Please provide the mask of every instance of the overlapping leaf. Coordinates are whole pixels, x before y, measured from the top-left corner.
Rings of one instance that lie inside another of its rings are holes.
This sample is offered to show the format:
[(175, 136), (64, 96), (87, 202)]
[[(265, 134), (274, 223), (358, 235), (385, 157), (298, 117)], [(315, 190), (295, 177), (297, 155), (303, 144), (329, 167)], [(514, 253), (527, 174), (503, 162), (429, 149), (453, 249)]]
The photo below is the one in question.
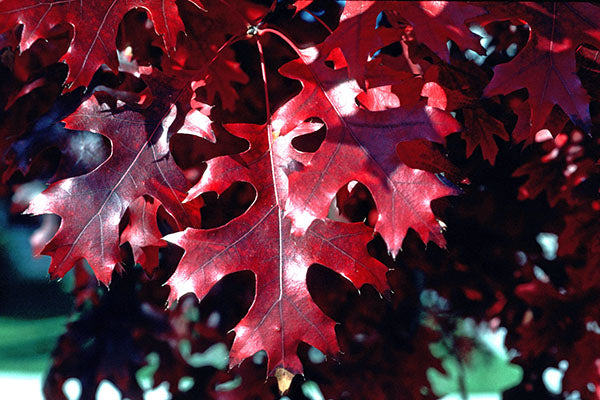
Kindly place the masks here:
[(553, 2), (544, 3), (520, 2), (519, 3), (487, 4), (489, 14), (475, 20), (483, 24), (496, 20), (510, 20), (517, 24), (527, 23), (531, 29), (529, 42), (511, 62), (494, 67), (494, 77), (485, 90), (485, 95), (506, 94), (522, 88), (527, 88), (531, 107), (530, 125), (531, 135), (544, 128), (544, 124), (554, 105), (558, 104), (577, 124), (590, 125), (589, 98), (576, 73), (575, 52), (579, 45), (586, 43), (600, 48), (600, 7), (587, 3)]
[(222, 48), (227, 42), (245, 36), (247, 29), (266, 14), (268, 8), (245, 0), (232, 2), (213, 0), (203, 0), (201, 6), (186, 0), (177, 1), (186, 32), (179, 35), (177, 42), (177, 48), (172, 57), (174, 63), (181, 67), (192, 70), (196, 70), (200, 75), (193, 89), (204, 88), (207, 102), (214, 105), (216, 93), (220, 95), (220, 99), (225, 109), (233, 109), (238, 96), (233, 83), (244, 84), (248, 83), (249, 78), (235, 59), (233, 50), (226, 46)]
[(145, 271), (151, 274), (154, 269), (158, 267), (159, 257), (158, 250), (167, 244), (161, 238), (163, 236), (160, 231), (156, 219), (157, 209), (161, 206), (159, 202), (151, 198), (140, 197), (132, 202), (129, 207), (129, 224), (121, 234), (121, 243), (129, 242), (132, 248), (135, 261), (143, 266)]
[(78, 130), (92, 130), (111, 139), (112, 149), (110, 157), (94, 170), (85, 175), (60, 181), (52, 185), (32, 201), (27, 212), (34, 214), (54, 213), (62, 217), (60, 229), (52, 240), (46, 245), (42, 253), (52, 256), (50, 271), (52, 277), (62, 277), (80, 258), (86, 258), (99, 280), (108, 284), (115, 264), (120, 260), (119, 249), (119, 223), (129, 205), (137, 198), (143, 195), (149, 195), (159, 200), (170, 213), (186, 226), (197, 222), (197, 217), (187, 212), (181, 203), (188, 185), (186, 180), (169, 153), (168, 139), (174, 123), (184, 118), (189, 110), (190, 87), (183, 81), (179, 81), (178, 89), (174, 78), (155, 74), (146, 78), (152, 90), (153, 101), (146, 110), (137, 110), (128, 105), (114, 111), (99, 103), (95, 96), (85, 102), (66, 119), (67, 128)]
[[(464, 21), (485, 13), (483, 9), (477, 6), (456, 3), (444, 1), (438, 2), (352, 1), (346, 4), (340, 20), (340, 27), (329, 37), (337, 42), (349, 64), (349, 75), (357, 80), (360, 86), (364, 87), (365, 68), (367, 60), (379, 49), (395, 41), (399, 41), (401, 36), (400, 31), (394, 29), (390, 31), (375, 29), (381, 22), (381, 13), (385, 12), (393, 26), (397, 26), (398, 19), (408, 22), (413, 28), (416, 39), (425, 44), (441, 58), (448, 61), (449, 55), (446, 42), (453, 39), (462, 49), (480, 50), (480, 45), (477, 36), (470, 32)], [(347, 40), (350, 36), (356, 40)]]
[(527, 176), (527, 180), (521, 187), (519, 193), (519, 200), (531, 199), (545, 192), (549, 203), (554, 206), (561, 200), (574, 204), (578, 201), (573, 195), (573, 189), (591, 176), (599, 171), (598, 167), (591, 158), (586, 155), (586, 147), (583, 146), (585, 137), (580, 131), (576, 130), (569, 135), (561, 132), (553, 141), (549, 134), (549, 138), (538, 146), (546, 152), (534, 161), (522, 164), (512, 175), (516, 176)]
[(446, 186), (431, 173), (410, 168), (401, 162), (396, 152), (398, 142), (416, 139), (424, 139), (440, 142), (447, 135), (460, 129), (459, 125), (448, 113), (422, 104), (409, 108), (393, 108), (374, 112), (358, 107), (353, 100), (361, 91), (356, 81), (349, 78), (347, 69), (332, 70), (324, 63), (331, 45), (327, 42), (317, 49), (303, 49), (301, 58), (284, 65), (280, 71), (284, 76), (302, 81), (303, 88), (300, 94), (282, 107), (273, 117), (273, 126), (284, 134), (305, 120), (316, 117), (324, 121), (327, 127), (326, 138), (316, 153), (303, 155), (299, 172), (290, 175), (290, 194), (285, 213), (290, 216), (298, 230), (306, 229), (314, 219), (327, 217), (328, 206), (338, 190), (347, 183), (356, 180), (366, 185), (373, 194), (380, 216), (375, 228), (383, 237), (392, 253), (397, 253), (407, 229), (412, 226), (425, 240), (434, 240), (440, 244), (444, 242), (439, 226), (430, 209), (430, 200), (455, 193), (453, 189)]
[(215, 283), (226, 274), (242, 270), (252, 270), (256, 275), (256, 298), (248, 313), (235, 329), (236, 337), (230, 355), (230, 364), (235, 364), (263, 349), (267, 351), (270, 374), (279, 366), (298, 373), (302, 369), (295, 350), (302, 340), (328, 353), (334, 352), (338, 349), (333, 328), (335, 323), (321, 311), (311, 299), (306, 284), (306, 272), (312, 263), (321, 263), (346, 276), (356, 285), (371, 283), (381, 290), (385, 287), (385, 273), (387, 268), (369, 256), (365, 245), (372, 237), (372, 231), (363, 224), (347, 224), (331, 221), (314, 221), (303, 235), (293, 235), (291, 219), (285, 217), (283, 208), (287, 196), (287, 177), (291, 164), (289, 154), (295, 151), (290, 144), (295, 134), (280, 137), (269, 144), (269, 133), (266, 126), (238, 124), (226, 127), (233, 133), (249, 141), (250, 149), (238, 156), (218, 157), (209, 161), (207, 169), (199, 182), (190, 193), (192, 197), (199, 193), (213, 191), (220, 193), (235, 181), (250, 182), (258, 193), (256, 199), (248, 211), (223, 227), (205, 230), (191, 229), (167, 236), (166, 240), (182, 246), (186, 251), (175, 273), (167, 282), (171, 288), (170, 300), (174, 301), (191, 290), (201, 299)]
[(55, 24), (68, 23), (74, 26), (75, 32), (71, 46), (64, 59), (70, 67), (68, 81), (74, 86), (87, 85), (93, 74), (101, 64), (107, 64), (116, 70), (117, 62), (115, 47), (117, 27), (125, 13), (135, 7), (143, 7), (149, 9), (157, 32), (163, 36), (168, 46), (174, 47), (177, 33), (184, 28), (174, 1), (155, 0), (145, 1), (116, 0), (112, 1), (90, 0), (79, 2), (67, 0), (13, 0), (0, 3), (0, 32), (4, 32), (19, 23), (24, 24), (21, 46), (26, 49), (39, 38), (45, 38)]

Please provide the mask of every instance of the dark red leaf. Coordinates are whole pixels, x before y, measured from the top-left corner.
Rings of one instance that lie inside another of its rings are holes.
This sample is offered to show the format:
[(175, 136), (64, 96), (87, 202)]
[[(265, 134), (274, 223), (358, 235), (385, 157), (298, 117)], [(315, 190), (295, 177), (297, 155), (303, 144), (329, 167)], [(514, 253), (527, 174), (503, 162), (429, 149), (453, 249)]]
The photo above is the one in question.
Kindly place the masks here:
[(175, 129), (174, 120), (195, 116), (196, 110), (188, 111), (185, 101), (192, 95), (184, 80), (177, 89), (166, 85), (168, 78), (157, 74), (146, 78), (152, 89), (153, 101), (147, 109), (137, 110), (127, 106), (119, 110), (111, 110), (99, 103), (96, 96), (83, 103), (78, 110), (66, 119), (67, 128), (78, 130), (88, 129), (104, 135), (112, 141), (111, 157), (87, 175), (58, 181), (32, 201), (27, 212), (34, 214), (56, 213), (62, 218), (61, 225), (56, 235), (45, 247), (42, 253), (53, 256), (50, 271), (52, 277), (62, 277), (81, 257), (86, 259), (101, 282), (108, 284), (115, 264), (120, 261), (119, 248), (119, 223), (127, 208), (135, 199), (143, 195), (149, 195), (159, 200), (172, 215), (185, 226), (197, 224), (196, 217), (185, 209), (181, 203), (188, 185), (186, 180), (169, 153), (168, 140), (171, 130)]
[(527, 23), (531, 30), (528, 43), (516, 57), (508, 63), (496, 66), (494, 70), (494, 77), (485, 90), (485, 95), (507, 94), (522, 88), (527, 88), (529, 95), (529, 101), (532, 106), (530, 118), (530, 137), (544, 127), (546, 120), (555, 104), (559, 105), (570, 117), (576, 123), (586, 126), (590, 125), (589, 99), (576, 74), (575, 53), (578, 46), (587, 43), (600, 48), (600, 9), (594, 5), (585, 3), (533, 3), (523, 2), (515, 4), (488, 4), (489, 14), (476, 19), (479, 23), (485, 24), (497, 20), (510, 20), (517, 24)]
[(426, 239), (444, 243), (438, 224), (430, 210), (429, 202), (433, 199), (454, 193), (453, 189), (446, 186), (430, 173), (412, 169), (403, 164), (394, 149), (399, 142), (416, 139), (427, 139), (433, 141), (442, 141), (445, 136), (460, 129), (458, 123), (448, 114), (438, 109), (422, 105), (409, 108), (394, 108), (373, 112), (358, 108), (353, 100), (362, 92), (356, 82), (348, 78), (346, 69), (332, 71), (324, 62), (329, 42), (325, 43), (317, 49), (302, 50), (302, 57), (283, 66), (280, 71), (285, 76), (300, 80), (303, 85), (302, 93), (281, 107), (273, 117), (272, 126), (284, 134), (308, 118), (319, 117), (327, 126), (326, 138), (316, 154), (298, 154), (293, 157), (303, 165), (300, 170), (290, 175), (290, 194), (286, 210), (298, 230), (306, 229), (315, 218), (323, 218), (327, 216), (329, 205), (339, 188), (351, 181), (356, 180), (366, 185), (373, 194), (380, 216), (374, 230), (381, 233), (393, 255), (399, 250), (402, 239), (410, 225)]
[(170, 301), (176, 300), (185, 293), (192, 292), (202, 299), (217, 281), (227, 274), (235, 271), (250, 270), (256, 274), (256, 298), (248, 313), (236, 327), (236, 337), (230, 353), (230, 365), (236, 365), (261, 350), (266, 350), (268, 357), (268, 371), (271, 375), (277, 366), (295, 372), (303, 371), (295, 351), (301, 340), (311, 344), (329, 354), (338, 350), (333, 328), (335, 323), (314, 304), (306, 287), (306, 272), (312, 263), (321, 263), (345, 275), (356, 285), (371, 283), (381, 290), (385, 287), (385, 267), (369, 256), (366, 245), (372, 236), (372, 230), (361, 224), (347, 224), (330, 221), (315, 220), (302, 235), (293, 234), (291, 220), (284, 215), (284, 205), (288, 196), (286, 181), (286, 173), (290, 167), (287, 155), (293, 150), (291, 143), (294, 133), (273, 140), (266, 126), (237, 124), (226, 126), (231, 132), (249, 141), (251, 145), (250, 149), (238, 156), (227, 156), (211, 159), (201, 179), (190, 192), (190, 197), (209, 191), (222, 192), (235, 181), (251, 182), (257, 192), (257, 198), (247, 212), (220, 228), (203, 230), (191, 229), (167, 236), (166, 240), (183, 247), (186, 251), (175, 273), (167, 282), (171, 288)]
[(93, 0), (82, 2), (58, 1), (17, 0), (3, 2), (0, 6), (0, 32), (11, 28), (18, 23), (25, 24), (20, 46), (28, 49), (37, 39), (47, 37), (53, 26), (62, 23), (69, 23), (75, 27), (74, 38), (64, 59), (70, 67), (67, 81), (74, 87), (81, 85), (87, 86), (92, 76), (100, 65), (107, 64), (115, 71), (117, 70), (117, 57), (115, 49), (117, 29), (119, 23), (127, 11), (134, 7), (143, 7), (149, 10), (157, 32), (161, 34), (169, 47), (174, 47), (177, 33), (183, 29), (183, 25), (179, 17), (176, 5), (173, 1), (166, 2), (162, 0), (136, 1), (117, 0), (113, 1)]

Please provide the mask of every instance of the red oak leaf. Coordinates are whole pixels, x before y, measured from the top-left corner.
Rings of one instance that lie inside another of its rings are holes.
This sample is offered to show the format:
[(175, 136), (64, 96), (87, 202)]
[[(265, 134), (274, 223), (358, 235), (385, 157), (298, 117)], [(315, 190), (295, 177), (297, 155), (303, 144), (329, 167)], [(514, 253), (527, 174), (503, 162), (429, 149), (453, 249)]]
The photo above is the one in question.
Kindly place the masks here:
[[(378, 34), (375, 28), (378, 15), (382, 10), (381, 6), (389, 2), (361, 1), (359, 2), (347, 2), (344, 7), (344, 10), (340, 18), (340, 24), (330, 37), (339, 42), (339, 47), (343, 54), (345, 59), (349, 65), (349, 75), (356, 78), (361, 87), (365, 87), (364, 77), (366, 74), (366, 62), (373, 53), (386, 44)], [(349, 37), (357, 38), (359, 40), (343, 40)]]
[[(96, 95), (85, 102), (65, 120), (67, 128), (77, 130), (90, 130), (104, 135), (111, 140), (112, 146), (111, 156), (94, 170), (85, 175), (56, 182), (32, 201), (26, 212), (33, 214), (58, 214), (62, 219), (58, 232), (41, 253), (52, 256), (50, 271), (52, 277), (62, 277), (80, 258), (85, 258), (101, 282), (109, 284), (114, 266), (120, 261), (119, 246), (119, 223), (129, 205), (137, 198), (143, 195), (149, 195), (160, 201), (168, 212), (184, 225), (197, 224), (197, 219), (186, 211), (181, 203), (188, 185), (187, 181), (169, 153), (168, 139), (175, 123), (186, 115), (191, 91), (184, 81), (177, 81), (173, 78), (156, 74), (145, 78), (152, 90), (153, 100), (148, 109), (136, 110), (129, 106), (110, 111), (97, 100)], [(179, 89), (172, 88), (175, 83), (179, 83)]]
[(24, 24), (21, 46), (27, 48), (39, 38), (46, 37), (54, 25), (62, 23), (69, 23), (75, 27), (75, 34), (69, 50), (63, 58), (69, 66), (69, 75), (67, 80), (74, 87), (81, 85), (87, 86), (92, 76), (99, 66), (106, 64), (116, 71), (117, 67), (117, 57), (115, 49), (117, 27), (125, 13), (135, 7), (143, 7), (149, 10), (157, 32), (163, 36), (167, 45), (174, 48), (177, 33), (184, 28), (174, 1), (156, 0), (88, 0), (80, 2), (65, 0), (10, 0), (0, 3), (0, 32), (4, 32), (17, 24)]
[(590, 125), (589, 101), (588, 96), (576, 74), (575, 52), (579, 45), (585, 43), (600, 47), (600, 8), (592, 4), (582, 3), (559, 2), (537, 3), (520, 3), (488, 4), (489, 14), (475, 20), (483, 24), (498, 20), (510, 20), (517, 24), (527, 23), (531, 29), (529, 41), (522, 51), (510, 62), (495, 67), (493, 79), (485, 89), (485, 95), (507, 94), (522, 88), (527, 88), (531, 107), (530, 126), (532, 135), (543, 128), (546, 120), (555, 104), (559, 105), (574, 122), (585, 125)]
[(387, 85), (368, 89), (364, 92), (360, 93), (356, 96), (356, 101), (361, 105), (370, 111), (383, 111), (387, 109), (396, 108), (400, 107), (400, 101), (396, 95), (390, 90), (392, 89), (391, 85)]
[[(532, 134), (530, 120), (530, 101), (519, 99), (519, 96), (513, 96), (507, 96), (509, 105), (513, 112), (517, 117), (517, 121), (511, 134), (513, 142), (517, 143), (524, 142), (524, 145), (529, 145), (536, 140), (536, 136)], [(571, 120), (558, 106), (554, 106), (550, 114), (546, 119), (544, 125), (544, 129), (548, 130), (553, 136), (562, 131), (565, 126)], [(520, 92), (516, 92), (512, 95), (519, 93)]]
[(528, 100), (523, 100), (515, 97), (509, 99), (508, 103), (514, 113), (517, 117), (517, 121), (512, 132), (512, 140), (516, 143), (524, 142), (527, 144), (531, 144), (535, 138), (531, 134), (530, 116), (531, 114)]
[[(332, 70), (324, 62), (327, 55), (326, 42), (318, 49), (312, 48), (300, 51), (301, 58), (290, 62), (280, 69), (281, 74), (287, 77), (300, 80), (303, 86), (301, 93), (283, 106), (273, 117), (272, 127), (284, 134), (309, 118), (316, 117), (325, 122), (327, 129), (325, 140), (316, 153), (303, 155), (303, 159), (296, 159), (301, 165), (296, 172), (290, 175), (290, 195), (286, 208), (286, 215), (291, 217), (297, 230), (306, 229), (315, 218), (326, 218), (331, 201), (342, 186), (353, 180), (359, 181), (366, 185), (373, 195), (380, 215), (374, 229), (383, 236), (392, 254), (396, 254), (400, 248), (402, 240), (409, 227), (415, 229), (426, 241), (431, 239), (443, 245), (444, 241), (440, 228), (430, 208), (430, 200), (452, 194), (454, 190), (446, 186), (431, 173), (410, 168), (402, 163), (396, 152), (396, 145), (402, 141), (421, 139), (440, 142), (447, 135), (460, 129), (459, 124), (448, 113), (422, 104), (409, 108), (393, 108), (380, 111), (371, 111), (358, 107), (353, 100), (362, 92), (355, 80), (349, 79), (347, 69)], [(394, 101), (385, 102), (391, 105)]]
[(234, 365), (261, 350), (266, 350), (268, 357), (268, 370), (271, 375), (277, 366), (293, 372), (300, 372), (302, 368), (295, 351), (301, 340), (331, 354), (338, 349), (334, 329), (335, 322), (325, 315), (312, 300), (306, 285), (306, 273), (311, 264), (320, 263), (344, 275), (359, 287), (366, 283), (372, 283), (379, 289), (384, 289), (386, 267), (368, 255), (366, 246), (373, 234), (371, 229), (360, 223), (348, 224), (326, 220), (315, 220), (302, 235), (292, 234), (292, 221), (284, 215), (283, 206), (287, 197), (287, 173), (295, 167), (288, 154), (296, 151), (291, 145), (291, 140), (298, 134), (293, 132), (273, 140), (268, 127), (242, 124), (227, 125), (228, 130), (250, 142), (250, 149), (240, 155), (219, 157), (209, 160), (207, 168), (201, 179), (190, 192), (190, 198), (207, 191), (222, 192), (234, 182), (244, 181), (252, 184), (258, 193), (256, 199), (248, 211), (222, 227), (204, 230), (188, 228), (184, 231), (166, 236), (165, 239), (184, 248), (185, 253), (176, 271), (166, 283), (171, 287), (170, 302), (176, 300), (186, 293), (192, 292), (202, 299), (214, 284), (226, 274), (242, 270), (252, 270), (256, 275), (256, 297), (248, 313), (235, 328), (236, 335), (230, 354), (230, 364)]

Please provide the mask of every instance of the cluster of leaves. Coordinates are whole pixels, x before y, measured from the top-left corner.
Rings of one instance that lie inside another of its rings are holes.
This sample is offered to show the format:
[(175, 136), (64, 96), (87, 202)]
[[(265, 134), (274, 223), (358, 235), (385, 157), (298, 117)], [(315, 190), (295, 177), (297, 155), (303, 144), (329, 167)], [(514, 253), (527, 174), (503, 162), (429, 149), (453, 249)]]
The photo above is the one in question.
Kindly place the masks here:
[[(152, 382), (168, 382), (173, 398), (260, 399), (278, 397), (278, 383), (293, 398), (303, 398), (302, 381), (314, 380), (327, 398), (415, 399), (433, 397), (426, 375), (427, 368), (441, 368), (428, 346), (442, 338), (453, 338), (452, 354), (464, 361), (473, 345), (453, 336), (458, 320), (468, 318), (507, 328), (507, 344), (524, 370), (523, 382), (505, 393), (504, 398), (551, 398), (541, 379), (545, 369), (568, 360), (561, 397), (578, 390), (582, 398), (596, 398), (600, 392), (600, 316), (595, 306), (600, 299), (599, 162), (600, 7), (578, 3), (455, 3), (451, 2), (194, 0), (160, 1), (4, 1), (0, 4), (0, 146), (4, 194), (27, 192), (29, 181), (42, 180), (51, 185), (27, 204), (26, 214), (58, 214), (61, 223), (44, 223), (33, 244), (36, 253), (51, 256), (50, 276), (59, 279), (75, 267), (77, 309), (82, 313), (59, 341), (45, 387), (47, 398), (63, 399), (62, 384), (72, 376), (82, 381), (82, 398), (92, 398), (101, 379), (109, 379), (129, 398), (140, 398), (143, 390), (135, 376), (153, 353), (160, 359)], [(231, 369), (227, 372), (189, 358), (219, 342), (227, 344)], [(237, 375), (243, 384), (229, 391), (222, 388)], [(545, 243), (557, 237), (557, 250)], [(423, 301), (435, 292), (439, 302)], [(96, 287), (96, 279), (111, 290)]]

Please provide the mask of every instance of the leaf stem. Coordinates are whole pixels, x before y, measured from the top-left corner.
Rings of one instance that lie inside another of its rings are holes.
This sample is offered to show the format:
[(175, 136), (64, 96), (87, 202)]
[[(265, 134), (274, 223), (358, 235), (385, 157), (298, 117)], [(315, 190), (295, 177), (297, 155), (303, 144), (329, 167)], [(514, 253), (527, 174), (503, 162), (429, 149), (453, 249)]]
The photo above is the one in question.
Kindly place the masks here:
[(260, 58), (260, 63), (263, 82), (265, 99), (266, 115), (267, 119), (266, 124), (269, 126), (271, 116), (270, 107), (269, 97), (268, 92), (268, 88), (266, 72), (264, 56), (262, 45), (259, 38), (257, 38), (257, 46)]
[(270, 28), (261, 28), (263, 29), (259, 29), (258, 35), (261, 36), (265, 33), (271, 33), (279, 37), (287, 43), (297, 54), (300, 58), (304, 58), (299, 48), (286, 36), (282, 33), (277, 30)]

